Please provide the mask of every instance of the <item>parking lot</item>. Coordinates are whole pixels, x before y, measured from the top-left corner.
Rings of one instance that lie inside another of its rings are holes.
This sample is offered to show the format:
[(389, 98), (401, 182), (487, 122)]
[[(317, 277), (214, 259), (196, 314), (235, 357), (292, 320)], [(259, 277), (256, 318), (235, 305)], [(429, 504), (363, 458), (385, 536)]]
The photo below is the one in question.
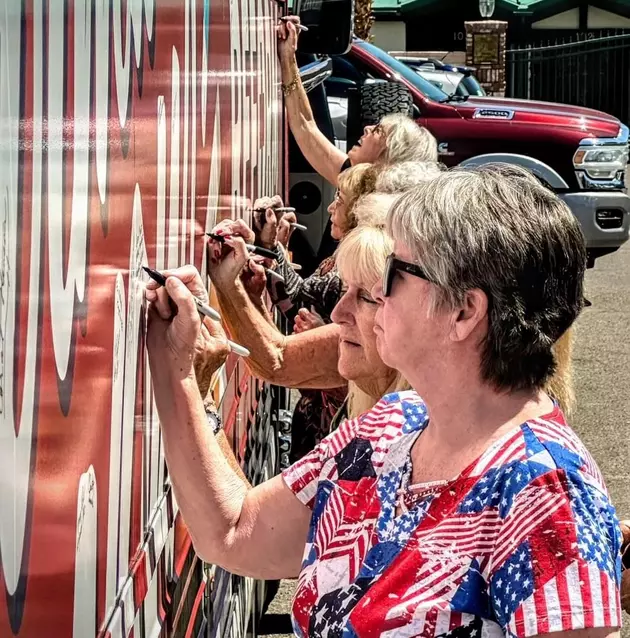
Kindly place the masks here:
[[(630, 245), (626, 244), (621, 250), (598, 261), (595, 269), (588, 271), (586, 279), (586, 296), (594, 305), (585, 309), (577, 322), (575, 354), (575, 384), (578, 403), (571, 422), (600, 465), (620, 516), (630, 518), (630, 464), (628, 457), (630, 430)], [(263, 626), (261, 635), (282, 636), (291, 635), (288, 616), (293, 588), (290, 582), (285, 581), (270, 610), (270, 616)], [(625, 616), (627, 626), (622, 633), (623, 638), (630, 638), (630, 617)]]

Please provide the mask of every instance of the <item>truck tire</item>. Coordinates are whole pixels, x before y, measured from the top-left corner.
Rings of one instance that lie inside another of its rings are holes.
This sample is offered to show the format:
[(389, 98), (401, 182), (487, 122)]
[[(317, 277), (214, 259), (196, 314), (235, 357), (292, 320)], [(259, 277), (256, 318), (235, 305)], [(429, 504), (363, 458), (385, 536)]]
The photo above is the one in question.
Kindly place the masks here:
[(362, 135), (365, 127), (377, 124), (384, 116), (395, 113), (413, 116), (413, 102), (411, 94), (405, 86), (392, 82), (378, 81), (380, 82), (367, 83), (348, 92), (348, 105), (346, 135), (346, 146), (349, 150)]
[(411, 117), (413, 114), (413, 100), (411, 94), (407, 88), (400, 84), (392, 82), (365, 83), (361, 88), (361, 117), (363, 127), (377, 124), (384, 116), (395, 113), (403, 114)]

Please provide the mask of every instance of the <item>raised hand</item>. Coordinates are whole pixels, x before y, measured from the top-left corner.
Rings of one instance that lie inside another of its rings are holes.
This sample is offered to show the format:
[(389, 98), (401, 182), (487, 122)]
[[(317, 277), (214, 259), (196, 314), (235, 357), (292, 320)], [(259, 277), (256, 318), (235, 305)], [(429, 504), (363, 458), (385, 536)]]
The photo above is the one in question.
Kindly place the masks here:
[(300, 333), (325, 325), (323, 318), (313, 309), (309, 310), (304, 308), (301, 308), (295, 318), (294, 323), (294, 333)]
[(290, 60), (295, 57), (295, 53), (297, 49), (298, 39), (298, 34), (299, 30), (296, 26), (301, 22), (298, 16), (290, 16), (287, 20), (280, 21), (277, 28), (278, 42), (278, 56), (281, 61)]

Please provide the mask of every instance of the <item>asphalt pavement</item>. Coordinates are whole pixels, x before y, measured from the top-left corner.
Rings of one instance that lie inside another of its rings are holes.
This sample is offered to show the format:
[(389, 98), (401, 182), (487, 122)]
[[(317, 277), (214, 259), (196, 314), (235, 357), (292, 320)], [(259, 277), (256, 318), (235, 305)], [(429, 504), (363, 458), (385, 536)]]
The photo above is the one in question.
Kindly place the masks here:
[[(586, 273), (586, 296), (593, 306), (585, 308), (577, 322), (574, 358), (574, 380), (577, 398), (577, 404), (571, 423), (591, 452), (600, 466), (620, 517), (630, 518), (630, 463), (628, 456), (630, 433), (630, 245), (626, 244), (622, 249), (597, 261), (596, 267)], [(284, 581), (258, 634), (279, 638), (292, 635), (288, 616), (295, 583)], [(630, 616), (624, 615), (626, 626), (622, 631), (623, 638), (630, 638)]]

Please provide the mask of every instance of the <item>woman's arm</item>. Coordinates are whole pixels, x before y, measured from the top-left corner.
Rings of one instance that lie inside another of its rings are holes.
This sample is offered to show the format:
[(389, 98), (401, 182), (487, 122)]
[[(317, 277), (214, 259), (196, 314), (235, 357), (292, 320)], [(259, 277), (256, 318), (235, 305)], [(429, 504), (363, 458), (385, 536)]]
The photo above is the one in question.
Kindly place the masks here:
[(330, 142), (318, 128), (313, 115), (307, 95), (301, 83), (295, 53), (297, 42), (297, 31), (295, 26), (290, 20), (278, 26), (278, 46), (283, 86), (288, 88), (285, 92), (285, 105), (290, 128), (301, 151), (307, 160), (316, 171), (332, 184), (336, 186), (338, 176), (343, 164), (347, 159), (347, 155)]
[(208, 272), (213, 282), (223, 317), (234, 339), (251, 351), (246, 363), (255, 375), (272, 383), (289, 387), (322, 389), (340, 387), (346, 383), (337, 371), (338, 353), (338, 327), (333, 324), (298, 335), (284, 336), (264, 319), (252, 304), (242, 284), (240, 276), (249, 259), (248, 251), (241, 237), (226, 237), (221, 252), (215, 252), (216, 246), (209, 246), (214, 255), (208, 266)]
[[(207, 425), (203, 408), (194, 379), (182, 380), (157, 372), (153, 377), (167, 463), (176, 499), (192, 537), (196, 551), (205, 561), (217, 564), (233, 573), (266, 579), (296, 577), (299, 573), (311, 512), (294, 495), (279, 476), (251, 490), (232, 469)], [(152, 362), (152, 372), (165, 367), (164, 358)]]
[[(203, 558), (233, 572), (258, 578), (274, 578), (295, 577), (299, 571), (311, 514), (310, 510), (299, 501), (279, 477), (250, 490), (230, 467), (207, 423), (193, 368), (194, 344), (198, 336), (200, 324), (197, 308), (186, 285), (171, 273), (164, 288), (147, 290), (147, 298), (150, 302), (147, 335), (147, 345), (156, 403), (163, 435), (165, 453), (175, 495), (197, 551)], [(197, 273), (188, 283), (199, 297), (203, 292), (203, 285)], [(223, 356), (228, 344), (216, 338), (214, 346)], [(169, 296), (178, 309), (173, 315), (169, 303)]]
[(246, 361), (253, 374), (260, 378), (273, 384), (302, 389), (310, 388), (321, 389), (340, 387), (346, 383), (337, 371), (338, 355), (338, 327), (332, 324), (300, 334), (285, 336), (274, 326), (268, 323), (252, 304), (239, 281), (232, 285), (224, 284), (216, 289), (223, 319), (227, 325), (234, 340), (249, 349), (251, 354)]

